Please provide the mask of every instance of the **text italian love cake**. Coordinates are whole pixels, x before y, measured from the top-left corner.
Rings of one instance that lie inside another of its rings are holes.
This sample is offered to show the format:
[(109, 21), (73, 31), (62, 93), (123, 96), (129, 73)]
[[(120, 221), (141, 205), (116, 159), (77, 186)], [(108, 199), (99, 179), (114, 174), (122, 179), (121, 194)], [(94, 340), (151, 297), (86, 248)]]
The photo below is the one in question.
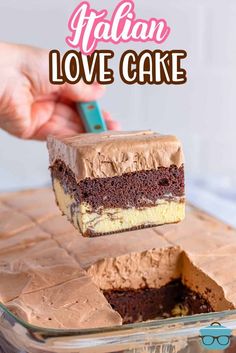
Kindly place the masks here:
[(163, 135), (150, 131), (138, 131), (136, 132), (106, 132), (98, 134), (82, 134), (71, 137), (57, 138), (52, 136), (48, 138), (48, 146), (50, 158), (50, 164), (53, 186), (57, 203), (62, 212), (84, 236), (90, 237), (154, 226), (170, 223), (176, 223), (184, 219), (185, 211), (184, 178), (184, 164), (182, 147), (180, 142), (175, 136)]

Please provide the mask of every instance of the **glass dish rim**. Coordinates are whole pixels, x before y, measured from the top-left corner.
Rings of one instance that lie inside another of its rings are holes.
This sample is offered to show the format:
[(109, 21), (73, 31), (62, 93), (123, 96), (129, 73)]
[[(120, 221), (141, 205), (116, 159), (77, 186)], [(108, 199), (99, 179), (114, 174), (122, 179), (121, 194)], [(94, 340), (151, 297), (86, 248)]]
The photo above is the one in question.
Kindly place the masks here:
[(121, 333), (130, 330), (136, 329), (160, 328), (166, 326), (179, 324), (183, 325), (193, 323), (197, 321), (201, 322), (206, 321), (210, 321), (214, 322), (217, 317), (222, 316), (222, 318), (226, 318), (232, 315), (236, 315), (236, 309), (220, 311), (216, 312), (204, 313), (186, 316), (166, 318), (167, 319), (157, 319), (130, 324), (119, 325), (108, 327), (91, 328), (81, 329), (58, 329), (42, 327), (33, 325), (22, 319), (13, 314), (5, 305), (0, 302), (0, 309), (5, 313), (18, 324), (26, 329), (36, 333), (39, 332), (48, 336), (56, 336), (60, 337), (65, 336), (83, 336), (101, 334), (111, 334), (115, 332)]

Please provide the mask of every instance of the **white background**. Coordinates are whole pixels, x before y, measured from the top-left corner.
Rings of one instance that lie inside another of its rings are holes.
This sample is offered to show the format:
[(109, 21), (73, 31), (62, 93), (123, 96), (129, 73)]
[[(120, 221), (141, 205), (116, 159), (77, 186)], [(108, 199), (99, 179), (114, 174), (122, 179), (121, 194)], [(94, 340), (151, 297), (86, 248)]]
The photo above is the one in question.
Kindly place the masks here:
[[(165, 133), (175, 134), (182, 139), (185, 150), (189, 198), (209, 208), (213, 208), (224, 217), (232, 213), (235, 219), (235, 207), (232, 201), (236, 194), (236, 165), (235, 161), (236, 137), (236, 0), (231, 0), (135, 0), (137, 17), (150, 18), (150, 17), (165, 18), (172, 30), (167, 42), (158, 48), (163, 49), (185, 49), (189, 56), (183, 63), (188, 72), (188, 83), (183, 86), (128, 86), (122, 83), (117, 72), (115, 84), (108, 87), (106, 95), (101, 101), (102, 107), (111, 112), (121, 123), (124, 130), (141, 129), (151, 129)], [(69, 16), (79, 1), (68, 0), (0, 0), (0, 40), (30, 44), (47, 48), (68, 49), (65, 44), (65, 38), (68, 34), (67, 23)], [(22, 141), (0, 132), (0, 190), (8, 190), (45, 185), (49, 182), (48, 159), (45, 143)], [(123, 51), (133, 47), (138, 51), (149, 48), (157, 48), (152, 44), (129, 44), (109, 47), (115, 51), (114, 68), (118, 67), (119, 57)], [(111, 11), (119, 1), (101, 0), (90, 3), (98, 9), (107, 8)], [(228, 198), (225, 205), (220, 204), (219, 198), (222, 194)], [(201, 193), (203, 189), (208, 191), (210, 198)], [(212, 189), (217, 196), (210, 201)]]

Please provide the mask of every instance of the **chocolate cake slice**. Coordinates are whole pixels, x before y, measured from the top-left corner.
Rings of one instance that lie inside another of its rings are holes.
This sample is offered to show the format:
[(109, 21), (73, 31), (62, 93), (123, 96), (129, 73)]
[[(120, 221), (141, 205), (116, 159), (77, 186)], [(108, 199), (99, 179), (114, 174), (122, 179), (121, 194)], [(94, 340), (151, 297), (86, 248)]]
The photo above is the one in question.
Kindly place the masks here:
[(185, 208), (184, 185), (184, 169), (182, 148), (180, 143), (175, 136), (165, 136), (149, 131), (142, 131), (138, 132), (111, 132), (99, 134), (82, 134), (77, 136), (58, 139), (54, 137), (49, 137), (48, 142), (52, 180), (57, 203), (62, 212), (84, 236), (95, 236), (160, 225), (163, 224), (180, 222), (184, 217)]

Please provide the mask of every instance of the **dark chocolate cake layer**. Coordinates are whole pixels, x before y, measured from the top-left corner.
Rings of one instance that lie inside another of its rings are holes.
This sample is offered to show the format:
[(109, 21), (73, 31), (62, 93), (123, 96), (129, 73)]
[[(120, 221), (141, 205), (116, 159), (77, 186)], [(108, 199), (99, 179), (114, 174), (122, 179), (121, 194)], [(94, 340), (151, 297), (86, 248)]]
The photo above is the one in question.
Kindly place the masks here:
[(119, 290), (111, 291), (104, 291), (104, 295), (114, 310), (118, 312), (123, 319), (123, 323), (133, 323), (139, 321), (144, 321), (162, 317), (163, 318), (177, 316), (190, 315), (210, 312), (214, 311), (209, 303), (197, 293), (191, 290), (182, 284), (181, 280), (175, 280), (158, 289), (152, 288), (134, 290), (118, 291)]
[(121, 176), (91, 179), (87, 178), (81, 181), (77, 184), (75, 177), (72, 171), (66, 166), (64, 162), (57, 160), (51, 167), (52, 178), (58, 179), (66, 192), (72, 196), (78, 204), (82, 202), (88, 203), (94, 211), (101, 206), (107, 208), (117, 207), (124, 208), (134, 207), (139, 208), (155, 205), (158, 199), (171, 200), (178, 198), (184, 197), (184, 166), (179, 167), (172, 165), (168, 168), (160, 167), (156, 170), (134, 172), (125, 174)]

